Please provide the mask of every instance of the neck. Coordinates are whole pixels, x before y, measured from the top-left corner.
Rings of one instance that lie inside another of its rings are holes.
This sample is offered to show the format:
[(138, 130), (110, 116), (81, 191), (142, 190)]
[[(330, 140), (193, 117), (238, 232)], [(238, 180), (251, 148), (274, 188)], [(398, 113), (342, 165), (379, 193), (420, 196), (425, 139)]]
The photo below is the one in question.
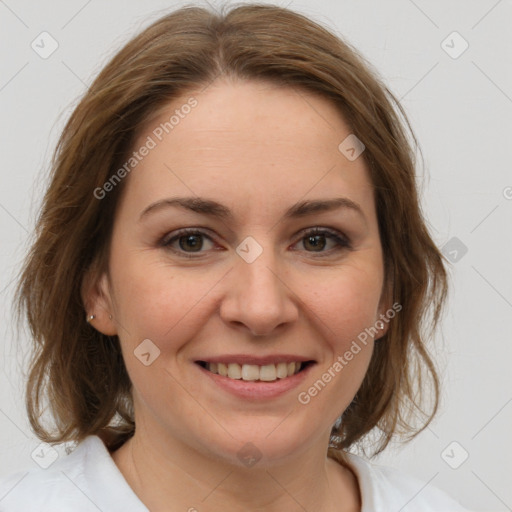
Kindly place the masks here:
[(361, 510), (358, 481), (351, 470), (326, 456), (327, 444), (323, 450), (318, 444), (312, 445), (301, 454), (275, 464), (256, 464), (251, 467), (245, 467), (204, 453), (168, 436), (163, 440), (155, 433), (139, 427), (134, 436), (120, 448), (112, 454), (114, 461), (130, 486), (150, 511), (155, 512), (171, 509), (202, 512), (250, 510), (270, 512), (286, 510), (291, 511), (354, 512)]

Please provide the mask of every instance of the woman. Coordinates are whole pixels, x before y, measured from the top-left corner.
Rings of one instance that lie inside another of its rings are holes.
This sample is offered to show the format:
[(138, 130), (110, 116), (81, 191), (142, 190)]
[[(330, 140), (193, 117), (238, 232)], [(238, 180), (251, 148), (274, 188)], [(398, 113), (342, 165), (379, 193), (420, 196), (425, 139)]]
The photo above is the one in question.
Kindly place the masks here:
[[(373, 466), (347, 450), (370, 438), (374, 454), (383, 450), (396, 433), (413, 435), (429, 424), (437, 406), (438, 378), (425, 348), (425, 320), (435, 327), (447, 290), (442, 257), (429, 235), (420, 212), (414, 178), (414, 154), (395, 106), (407, 121), (396, 100), (351, 47), (305, 17), (279, 7), (246, 4), (219, 15), (193, 6), (164, 16), (125, 46), (102, 71), (70, 118), (59, 142), (34, 244), (20, 281), (19, 308), (26, 313), (36, 344), (27, 390), (27, 407), (33, 430), (44, 443), (76, 442), (75, 451), (44, 470), (15, 475), (2, 483), (0, 510), (206, 511), (245, 510), (372, 511), (381, 510), (452, 511), (464, 509), (444, 494), (394, 470)], [(422, 413), (421, 394), (431, 382), (434, 408), (429, 414)], [(43, 423), (43, 408), (50, 410), (55, 426)], [(423, 424), (413, 424), (420, 413)]]

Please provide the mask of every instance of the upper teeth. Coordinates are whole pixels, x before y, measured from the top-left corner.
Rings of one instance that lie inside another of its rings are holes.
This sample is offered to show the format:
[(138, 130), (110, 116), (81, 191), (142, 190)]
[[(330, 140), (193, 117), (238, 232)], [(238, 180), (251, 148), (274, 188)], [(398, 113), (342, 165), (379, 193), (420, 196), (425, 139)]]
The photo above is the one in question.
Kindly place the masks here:
[(227, 364), (221, 363), (207, 363), (206, 368), (211, 372), (234, 379), (241, 379), (247, 381), (253, 381), (257, 380), (266, 381), (273, 381), (278, 378), (282, 379), (293, 375), (300, 370), (302, 363), (298, 362), (270, 364), (261, 366), (257, 365), (247, 364), (240, 365), (236, 363), (231, 363)]

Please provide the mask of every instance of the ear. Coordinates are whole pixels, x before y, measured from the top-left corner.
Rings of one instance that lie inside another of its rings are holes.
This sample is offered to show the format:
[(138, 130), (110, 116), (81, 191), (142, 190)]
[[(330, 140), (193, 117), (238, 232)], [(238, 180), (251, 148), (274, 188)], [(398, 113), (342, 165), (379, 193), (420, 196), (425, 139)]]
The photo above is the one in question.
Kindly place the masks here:
[(384, 285), (378, 307), (378, 312), (376, 322), (376, 326), (379, 332), (374, 339), (377, 340), (381, 338), (388, 332), (389, 324), (391, 320), (386, 313), (387, 311), (392, 310), (394, 315), (395, 311), (392, 307), (393, 301), (392, 302), (393, 292), (393, 283), (390, 278)]
[(89, 317), (94, 314), (94, 319), (89, 320), (89, 324), (104, 335), (113, 336), (118, 334), (117, 327), (113, 317), (113, 304), (111, 291), (107, 273), (103, 271), (100, 275), (93, 266), (87, 272), (83, 280), (81, 291), (82, 300), (85, 307), (84, 316)]

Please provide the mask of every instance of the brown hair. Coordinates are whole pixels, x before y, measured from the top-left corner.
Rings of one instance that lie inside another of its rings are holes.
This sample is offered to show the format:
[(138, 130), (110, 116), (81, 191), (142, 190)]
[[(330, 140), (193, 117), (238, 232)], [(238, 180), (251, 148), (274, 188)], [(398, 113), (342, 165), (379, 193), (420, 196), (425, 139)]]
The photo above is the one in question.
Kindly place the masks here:
[[(438, 377), (424, 341), (437, 324), (447, 291), (447, 280), (442, 257), (428, 233), (420, 209), (415, 180), (415, 138), (402, 107), (365, 60), (352, 47), (326, 29), (299, 14), (276, 6), (252, 4), (233, 7), (226, 12), (217, 13), (193, 6), (182, 8), (159, 19), (126, 45), (106, 65), (73, 112), (62, 133), (52, 161), (51, 181), (38, 219), (34, 241), (23, 270), (17, 292), (18, 314), (26, 313), (35, 345), (26, 391), (26, 404), (33, 431), (45, 442), (80, 441), (89, 434), (99, 434), (113, 450), (133, 434), (135, 427), (130, 393), (131, 384), (124, 365), (117, 336), (105, 336), (87, 324), (81, 290), (86, 274), (108, 271), (108, 253), (114, 214), (125, 180), (118, 184), (104, 199), (98, 201), (93, 192), (104, 184), (126, 159), (142, 125), (173, 98), (222, 76), (252, 80), (265, 80), (328, 97), (366, 148), (363, 154), (373, 184), (384, 259), (386, 289), (390, 289), (391, 301), (403, 306), (383, 338), (376, 343), (367, 374), (351, 405), (343, 414), (341, 424), (332, 430), (329, 456), (339, 458), (342, 450), (365, 438), (369, 432), (378, 432), (374, 453), (380, 452), (397, 432), (412, 436), (427, 426), (437, 409), (439, 392)], [(433, 391), (430, 412), (423, 412), (424, 391)], [(43, 425), (45, 400), (55, 424)], [(423, 420), (418, 428), (413, 417), (419, 411)]]

